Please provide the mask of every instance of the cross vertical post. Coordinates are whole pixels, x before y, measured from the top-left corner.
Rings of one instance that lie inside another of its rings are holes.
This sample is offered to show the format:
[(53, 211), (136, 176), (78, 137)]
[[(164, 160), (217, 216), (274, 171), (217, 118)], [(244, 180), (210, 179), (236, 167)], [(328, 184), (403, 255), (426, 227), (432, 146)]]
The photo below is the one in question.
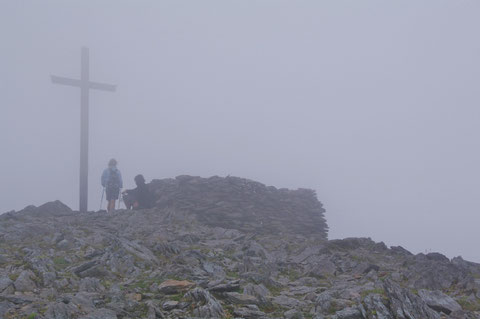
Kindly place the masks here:
[(82, 81), (81, 89), (81, 122), (80, 145), (80, 166), (79, 209), (80, 212), (86, 212), (88, 209), (88, 157), (89, 131), (89, 91), (88, 87), (89, 75), (89, 51), (87, 47), (82, 47), (81, 54), (81, 83)]
[(88, 155), (89, 133), (89, 90), (94, 89), (106, 91), (115, 91), (117, 86), (113, 85), (95, 82), (91, 82), (89, 76), (89, 49), (85, 47), (82, 47), (81, 52), (81, 73), (80, 80), (55, 76), (51, 76), (52, 83), (72, 86), (80, 88), (81, 119), (80, 124), (81, 128), (80, 137), (80, 176), (79, 180), (80, 184), (79, 191), (79, 212), (87, 212), (88, 208)]

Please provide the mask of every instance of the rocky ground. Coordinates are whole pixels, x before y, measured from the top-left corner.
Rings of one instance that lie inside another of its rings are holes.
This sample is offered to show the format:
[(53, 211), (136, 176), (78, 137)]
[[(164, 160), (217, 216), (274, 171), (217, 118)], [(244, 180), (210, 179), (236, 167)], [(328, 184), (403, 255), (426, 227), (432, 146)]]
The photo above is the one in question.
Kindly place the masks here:
[(84, 319), (143, 318), (320, 318), (350, 319), (393, 318), (425, 319), (434, 318), (480, 318), (480, 265), (466, 261), (458, 257), (451, 260), (438, 253), (413, 255), (401, 247), (389, 247), (365, 238), (352, 238), (328, 241), (308, 234), (259, 232), (216, 226), (202, 222), (201, 217), (166, 205), (149, 210), (78, 213), (57, 201), (0, 216), (0, 318), (80, 318)]

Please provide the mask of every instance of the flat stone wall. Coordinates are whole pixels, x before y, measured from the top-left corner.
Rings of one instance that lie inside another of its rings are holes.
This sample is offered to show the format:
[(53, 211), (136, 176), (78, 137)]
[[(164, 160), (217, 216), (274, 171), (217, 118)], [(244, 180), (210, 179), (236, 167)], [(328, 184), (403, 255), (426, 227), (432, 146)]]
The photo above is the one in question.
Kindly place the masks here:
[(288, 190), (283, 188), (279, 189), (250, 180), (236, 177), (220, 177), (216, 176), (208, 178), (189, 176), (179, 176), (173, 179), (154, 180), (148, 185), (157, 196), (156, 207), (161, 208), (171, 208), (195, 214), (198, 220), (206, 225), (237, 229), (248, 232), (299, 234), (327, 239), (328, 228), (324, 215), (325, 210), (318, 200), (314, 191), (309, 189)]

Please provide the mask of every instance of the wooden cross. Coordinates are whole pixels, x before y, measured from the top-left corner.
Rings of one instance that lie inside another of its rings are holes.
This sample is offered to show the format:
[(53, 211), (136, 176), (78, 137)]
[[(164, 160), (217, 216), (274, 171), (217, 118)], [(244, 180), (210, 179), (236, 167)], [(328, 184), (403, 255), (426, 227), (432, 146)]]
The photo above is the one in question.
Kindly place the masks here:
[(88, 206), (88, 150), (89, 128), (89, 89), (93, 89), (114, 92), (117, 86), (108, 84), (89, 81), (89, 49), (85, 47), (82, 47), (81, 52), (81, 75), (80, 80), (56, 76), (51, 76), (52, 83), (72, 86), (80, 88), (81, 120), (80, 147), (80, 187), (79, 210), (81, 212), (87, 212)]

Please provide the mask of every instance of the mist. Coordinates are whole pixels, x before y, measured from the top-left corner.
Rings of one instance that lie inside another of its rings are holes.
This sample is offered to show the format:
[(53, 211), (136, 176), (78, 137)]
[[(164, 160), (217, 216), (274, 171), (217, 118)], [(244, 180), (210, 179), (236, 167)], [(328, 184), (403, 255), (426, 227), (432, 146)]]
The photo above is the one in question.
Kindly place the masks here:
[(78, 210), (78, 188), (80, 121), (80, 89), (51, 84), (50, 75), (80, 78), (80, 47), (90, 48), (90, 80), (116, 84), (117, 92), (90, 91), (89, 210), (99, 210), (102, 191), (99, 178), (110, 157), (118, 160), (126, 188), (134, 187), (133, 177), (140, 173), (148, 180), (186, 174), (202, 176), (240, 176), (278, 187), (314, 189), (325, 206), (330, 238), (367, 237), (393, 245), (400, 245), (415, 253), (434, 251), (480, 262), (479, 241), (480, 137), (480, 43), (478, 39), (480, 2), (468, 1), (288, 1), (284, 0), (242, 1), (1, 1), (0, 5), (0, 143), (2, 150), (0, 161), (0, 213), (57, 199)]

